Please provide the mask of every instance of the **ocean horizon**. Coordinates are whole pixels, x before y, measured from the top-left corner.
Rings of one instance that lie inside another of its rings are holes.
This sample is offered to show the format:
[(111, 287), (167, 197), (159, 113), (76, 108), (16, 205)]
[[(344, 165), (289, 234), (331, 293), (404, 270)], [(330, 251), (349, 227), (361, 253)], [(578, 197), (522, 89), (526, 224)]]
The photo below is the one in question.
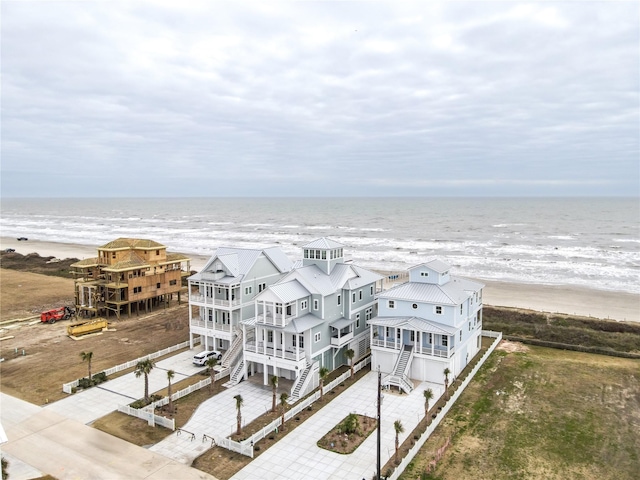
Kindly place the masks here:
[(35, 240), (98, 246), (119, 237), (149, 238), (165, 244), (172, 251), (209, 256), (219, 245), (250, 248), (280, 246), (293, 260), (301, 257), (300, 246), (318, 237), (329, 237), (344, 244), (347, 257), (363, 267), (384, 271), (400, 271), (433, 257), (441, 258), (451, 264), (453, 273), (478, 279), (538, 284), (579, 286), (602, 290), (640, 293), (640, 202), (635, 197), (263, 197), (200, 197), (104, 198), (2, 198), (0, 226), (3, 236), (14, 237), (24, 236)]

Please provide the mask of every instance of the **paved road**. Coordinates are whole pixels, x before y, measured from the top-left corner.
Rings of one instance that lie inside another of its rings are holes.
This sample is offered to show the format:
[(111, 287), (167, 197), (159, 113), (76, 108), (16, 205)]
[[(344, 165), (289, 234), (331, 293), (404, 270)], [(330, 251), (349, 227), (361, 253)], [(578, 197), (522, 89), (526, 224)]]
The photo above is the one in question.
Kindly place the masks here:
[(0, 394), (0, 417), (9, 441), (2, 445), (3, 454), (8, 453), (11, 460), (17, 460), (16, 470), (10, 470), (16, 475), (11, 477), (12, 480), (20, 480), (19, 475), (32, 475), (34, 471), (46, 472), (61, 480), (96, 479), (114, 480), (118, 479), (171, 480), (216, 479), (212, 476), (140, 447), (55, 413), (4, 394)]

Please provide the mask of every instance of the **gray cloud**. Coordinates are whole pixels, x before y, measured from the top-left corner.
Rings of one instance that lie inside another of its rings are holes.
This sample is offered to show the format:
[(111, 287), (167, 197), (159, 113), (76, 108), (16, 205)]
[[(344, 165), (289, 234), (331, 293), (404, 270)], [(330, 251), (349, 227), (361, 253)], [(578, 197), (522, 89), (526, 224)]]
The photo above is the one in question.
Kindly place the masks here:
[[(99, 195), (161, 196), (168, 195), (557, 195), (637, 195), (639, 191), (639, 8), (636, 3), (404, 2), (49, 2), (2, 2), (2, 196)], [(74, 189), (56, 192), (42, 189), (53, 178), (74, 184)]]

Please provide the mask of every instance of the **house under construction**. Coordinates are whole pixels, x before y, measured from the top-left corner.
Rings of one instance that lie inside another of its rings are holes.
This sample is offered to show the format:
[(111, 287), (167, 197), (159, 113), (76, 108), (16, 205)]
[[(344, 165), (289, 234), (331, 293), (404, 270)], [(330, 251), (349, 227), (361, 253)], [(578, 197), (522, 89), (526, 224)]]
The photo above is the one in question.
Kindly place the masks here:
[(108, 317), (114, 314), (119, 318), (123, 314), (131, 315), (145, 313), (160, 305), (168, 306), (176, 293), (179, 304), (181, 300), (181, 293), (186, 292), (186, 287), (182, 287), (182, 278), (190, 275), (190, 258), (180, 254), (167, 252), (165, 246), (152, 240), (142, 239), (120, 238), (98, 247), (98, 257), (86, 259), (71, 265), (75, 281), (76, 313), (85, 317), (102, 316)]

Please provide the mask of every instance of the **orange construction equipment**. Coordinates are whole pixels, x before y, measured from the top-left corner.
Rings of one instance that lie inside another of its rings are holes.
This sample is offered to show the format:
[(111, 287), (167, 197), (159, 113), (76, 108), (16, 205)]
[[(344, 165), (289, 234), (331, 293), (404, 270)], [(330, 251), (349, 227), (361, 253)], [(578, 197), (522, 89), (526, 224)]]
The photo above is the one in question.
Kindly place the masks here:
[(67, 306), (58, 308), (43, 312), (42, 312), (40, 317), (42, 323), (49, 323), (53, 324), (58, 320), (65, 320), (69, 318), (75, 314), (74, 310)]

